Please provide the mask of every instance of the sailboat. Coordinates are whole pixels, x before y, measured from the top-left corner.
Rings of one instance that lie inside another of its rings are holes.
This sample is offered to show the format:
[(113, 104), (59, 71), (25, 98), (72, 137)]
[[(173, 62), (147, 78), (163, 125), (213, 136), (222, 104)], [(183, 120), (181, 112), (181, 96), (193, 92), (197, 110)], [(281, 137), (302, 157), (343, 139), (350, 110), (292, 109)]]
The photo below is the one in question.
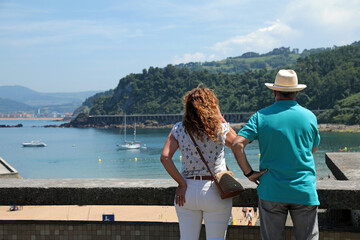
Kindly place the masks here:
[(134, 125), (134, 140), (132, 141), (127, 141), (126, 138), (126, 113), (124, 116), (124, 144), (119, 144), (117, 145), (119, 150), (139, 149), (141, 148), (140, 142), (136, 141), (136, 122)]

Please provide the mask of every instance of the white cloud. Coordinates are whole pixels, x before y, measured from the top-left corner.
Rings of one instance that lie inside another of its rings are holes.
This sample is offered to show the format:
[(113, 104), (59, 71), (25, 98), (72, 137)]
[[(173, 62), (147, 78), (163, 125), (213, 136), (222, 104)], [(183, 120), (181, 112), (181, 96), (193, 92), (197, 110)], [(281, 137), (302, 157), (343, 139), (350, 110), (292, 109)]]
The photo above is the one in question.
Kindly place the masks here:
[(242, 35), (236, 36), (224, 41), (215, 43), (212, 48), (214, 50), (220, 53), (224, 56), (228, 56), (236, 54), (243, 53), (248, 51), (263, 52), (268, 51), (276, 47), (284, 46), (287, 42), (297, 37), (300, 33), (284, 23), (279, 20), (277, 20), (270, 25), (270, 26), (259, 29), (246, 35)]
[(198, 62), (213, 61), (217, 59), (222, 59), (231, 56), (236, 56), (246, 52), (253, 51), (260, 53), (263, 53), (282, 46), (288, 47), (292, 41), (302, 34), (301, 33), (278, 19), (274, 22), (268, 23), (268, 26), (256, 30), (245, 35), (239, 35), (220, 42), (215, 43), (212, 47), (208, 48), (214, 53), (206, 54), (197, 52), (193, 54), (189, 53), (186, 54), (182, 57), (175, 56), (173, 62), (174, 64), (191, 62)]
[(186, 63), (191, 62), (200, 62), (211, 61), (215, 59), (215, 55), (214, 54), (207, 56), (206, 54), (198, 52), (192, 54), (189, 53), (185, 54), (181, 57), (175, 56), (172, 62), (174, 64)]
[(285, 19), (294, 23), (299, 22), (307, 23), (309, 26), (313, 26), (315, 28), (321, 28), (336, 32), (337, 31), (342, 30), (359, 31), (360, 25), (359, 17), (360, 13), (360, 1), (356, 0), (345, 0), (347, 1), (339, 0), (293, 0), (286, 8)]

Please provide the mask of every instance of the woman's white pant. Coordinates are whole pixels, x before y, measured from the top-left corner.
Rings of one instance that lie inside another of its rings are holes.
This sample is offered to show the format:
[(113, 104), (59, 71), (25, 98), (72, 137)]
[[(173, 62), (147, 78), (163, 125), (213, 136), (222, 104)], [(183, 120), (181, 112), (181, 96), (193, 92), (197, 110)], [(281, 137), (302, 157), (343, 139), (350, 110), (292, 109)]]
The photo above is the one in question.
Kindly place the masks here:
[(186, 201), (183, 207), (175, 206), (179, 222), (181, 240), (198, 240), (200, 233), (202, 223), (202, 219), (204, 219), (207, 240), (220, 239), (225, 239), (229, 218), (231, 214), (232, 204), (232, 198), (222, 200), (217, 190), (214, 182), (205, 180), (186, 179), (187, 184), (187, 188), (185, 196)]

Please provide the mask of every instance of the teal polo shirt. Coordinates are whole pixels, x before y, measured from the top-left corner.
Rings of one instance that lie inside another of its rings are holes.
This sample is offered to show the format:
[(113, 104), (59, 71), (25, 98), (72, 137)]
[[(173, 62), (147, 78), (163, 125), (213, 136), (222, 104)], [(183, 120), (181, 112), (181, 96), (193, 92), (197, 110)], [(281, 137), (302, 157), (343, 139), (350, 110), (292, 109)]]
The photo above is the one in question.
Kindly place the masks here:
[(260, 179), (260, 184), (257, 189), (259, 198), (266, 201), (312, 205), (319, 205), (318, 197), (316, 189), (316, 175), (314, 159), (311, 151), (313, 147), (317, 147), (320, 142), (320, 137), (317, 126), (317, 119), (313, 113), (299, 105), (296, 101), (285, 100), (281, 100), (276, 102), (272, 105), (255, 113), (241, 130), (238, 134), (252, 141), (258, 138), (260, 153), (260, 170), (269, 169)]

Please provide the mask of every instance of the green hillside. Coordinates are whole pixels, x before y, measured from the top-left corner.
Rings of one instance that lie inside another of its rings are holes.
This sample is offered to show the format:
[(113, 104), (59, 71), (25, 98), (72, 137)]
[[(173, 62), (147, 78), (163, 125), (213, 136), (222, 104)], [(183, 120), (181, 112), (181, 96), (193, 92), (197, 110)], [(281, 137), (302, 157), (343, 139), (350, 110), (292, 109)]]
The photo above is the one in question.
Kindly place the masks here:
[[(268, 70), (268, 66), (258, 70), (246, 71), (242, 73), (236, 73), (226, 74), (222, 71), (214, 73), (213, 70), (196, 70), (186, 67), (168, 65), (164, 68), (150, 68), (138, 74), (130, 74), (120, 80), (117, 87), (107, 95), (96, 97), (91, 100), (93, 104), (83, 105), (83, 109), (87, 108), (91, 115), (120, 114), (145, 114), (168, 113), (180, 113), (182, 109), (182, 96), (189, 90), (201, 84), (214, 90), (219, 99), (222, 112), (233, 112), (256, 111), (273, 103), (272, 92), (264, 86), (264, 82), (273, 82), (278, 69), (291, 66), (284, 61), (283, 65), (279, 64), (273, 69)], [(300, 54), (294, 53), (288, 54), (289, 58), (298, 58), (292, 67), (297, 71), (300, 83), (308, 84), (308, 88), (300, 92), (297, 102), (310, 109), (334, 109), (336, 105), (340, 111), (346, 109), (346, 117), (341, 118), (343, 123), (349, 123), (349, 119), (356, 119), (357, 110), (356, 106), (360, 105), (357, 95), (360, 91), (360, 47), (357, 43), (353, 45), (328, 49), (307, 50)], [(280, 55), (269, 54), (268, 56), (258, 56), (254, 53), (240, 57), (241, 61), (255, 62), (254, 58), (270, 59)], [(339, 112), (335, 112), (331, 117), (323, 118), (330, 122), (339, 121), (337, 117)], [(354, 105), (349, 106), (349, 102)]]
[(36, 112), (37, 109), (34, 107), (27, 105), (26, 104), (11, 100), (10, 99), (0, 98), (0, 113), (9, 113), (18, 111), (35, 112)]
[(269, 52), (264, 54), (260, 54), (253, 52), (249, 52), (245, 53), (240, 56), (236, 57), (230, 57), (224, 60), (219, 61), (205, 62), (204, 63), (198, 62), (191, 62), (189, 63), (176, 65), (175, 67), (187, 67), (191, 71), (197, 71), (206, 70), (212, 73), (225, 73), (230, 74), (243, 73), (247, 71), (263, 69), (272, 70), (286, 66), (289, 68), (293, 68), (296, 64), (298, 58), (305, 58), (311, 54), (318, 53), (332, 49), (330, 48), (322, 48), (312, 49), (308, 50), (306, 49), (300, 54), (298, 49), (289, 50), (291, 48), (280, 47), (282, 48), (276, 48)]

